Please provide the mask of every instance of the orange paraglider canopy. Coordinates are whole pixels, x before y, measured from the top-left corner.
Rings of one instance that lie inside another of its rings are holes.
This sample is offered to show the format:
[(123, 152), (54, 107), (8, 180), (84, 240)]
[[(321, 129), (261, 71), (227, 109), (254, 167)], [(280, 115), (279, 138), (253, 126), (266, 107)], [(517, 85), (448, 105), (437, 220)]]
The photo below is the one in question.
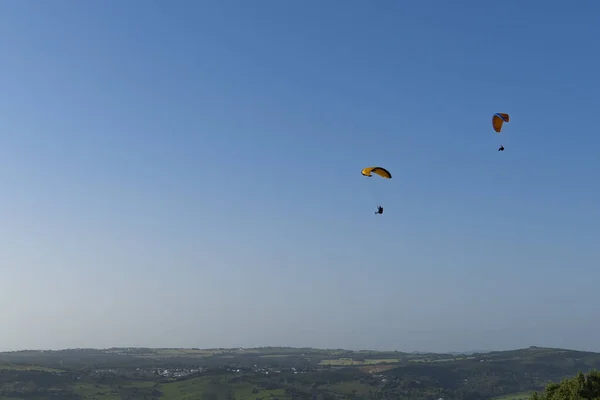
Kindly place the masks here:
[(492, 119), (492, 124), (495, 131), (496, 132), (501, 132), (502, 126), (504, 122), (509, 122), (510, 118), (508, 114), (504, 113), (495, 113)]

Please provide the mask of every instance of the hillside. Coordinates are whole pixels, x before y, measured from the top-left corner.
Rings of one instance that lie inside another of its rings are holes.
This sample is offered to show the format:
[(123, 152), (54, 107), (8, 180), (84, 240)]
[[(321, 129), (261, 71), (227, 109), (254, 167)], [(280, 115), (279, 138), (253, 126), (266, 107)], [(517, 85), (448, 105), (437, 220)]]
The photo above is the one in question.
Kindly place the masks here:
[(157, 349), (139, 348), (75, 349), (56, 351), (23, 351), (0, 353), (0, 400), (56, 398), (65, 399), (253, 399), (312, 399), (315, 395), (320, 399), (368, 399), (372, 398), (427, 399), (487, 399), (542, 389), (550, 382), (556, 382), (566, 377), (600, 367), (600, 354), (570, 350), (532, 347), (526, 349), (468, 354), (439, 354), (300, 348), (267, 347), (247, 349)]

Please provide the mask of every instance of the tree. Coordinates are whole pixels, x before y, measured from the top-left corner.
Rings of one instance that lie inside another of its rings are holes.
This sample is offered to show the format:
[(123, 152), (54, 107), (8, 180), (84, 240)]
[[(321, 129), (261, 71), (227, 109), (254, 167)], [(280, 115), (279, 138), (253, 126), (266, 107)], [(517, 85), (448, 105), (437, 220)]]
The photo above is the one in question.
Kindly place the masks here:
[(587, 377), (580, 371), (575, 377), (564, 379), (560, 384), (554, 383), (549, 384), (541, 394), (536, 392), (529, 398), (532, 400), (596, 400), (600, 399), (600, 371), (593, 370), (588, 373)]

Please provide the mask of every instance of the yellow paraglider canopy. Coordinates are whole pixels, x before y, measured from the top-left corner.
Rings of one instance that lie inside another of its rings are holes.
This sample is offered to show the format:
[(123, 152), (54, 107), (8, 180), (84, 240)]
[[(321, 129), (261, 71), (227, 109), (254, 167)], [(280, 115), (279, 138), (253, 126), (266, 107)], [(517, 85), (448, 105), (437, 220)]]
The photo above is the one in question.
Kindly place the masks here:
[(505, 113), (495, 113), (492, 119), (492, 124), (495, 131), (499, 133), (501, 131), (503, 123), (506, 122), (508, 123), (510, 119), (509, 115)]
[(391, 179), (392, 178), (391, 173), (384, 168), (380, 167), (366, 167), (368, 168), (364, 168), (361, 172), (363, 176), (371, 177), (373, 172), (374, 173), (382, 177), (387, 179)]

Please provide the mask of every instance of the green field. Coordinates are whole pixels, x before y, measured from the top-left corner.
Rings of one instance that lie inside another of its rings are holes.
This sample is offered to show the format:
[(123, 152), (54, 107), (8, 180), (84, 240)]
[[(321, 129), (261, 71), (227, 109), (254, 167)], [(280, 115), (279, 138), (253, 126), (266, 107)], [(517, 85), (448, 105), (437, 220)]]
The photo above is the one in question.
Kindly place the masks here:
[(344, 358), (339, 359), (327, 359), (320, 362), (321, 365), (342, 366), (354, 366), (371, 365), (391, 363), (397, 363), (401, 361), (398, 359), (366, 359), (363, 361), (356, 360)]
[(445, 358), (431, 359), (425, 358), (413, 359), (409, 360), (410, 362), (419, 363), (433, 363), (448, 362), (452, 362), (464, 360), (474, 359), (476, 357), (459, 357), (455, 358)]
[(529, 400), (530, 396), (531, 396), (531, 392), (521, 392), (519, 393), (511, 394), (499, 397), (496, 397), (492, 399), (494, 400)]
[(74, 392), (80, 395), (85, 399), (94, 400), (119, 400), (121, 397), (117, 389), (109, 385), (93, 384), (87, 384), (83, 383), (81, 384), (76, 384), (74, 387)]
[(283, 358), (288, 357), (288, 355), (282, 354), (268, 354), (266, 355), (260, 355), (261, 358)]
[(56, 373), (65, 372), (62, 370), (32, 365), (0, 365), (0, 371), (5, 370), (29, 371), (33, 371), (50, 372)]
[(327, 386), (325, 388), (335, 393), (340, 393), (348, 395), (367, 396), (373, 392), (374, 388), (368, 385), (355, 381), (346, 382)]
[(219, 351), (211, 350), (206, 350), (184, 349), (155, 349), (152, 355), (155, 356), (165, 356), (169, 357), (180, 356), (191, 356), (202, 357), (211, 356), (215, 354), (219, 354)]
[(160, 385), (160, 389), (164, 394), (163, 398), (171, 400), (180, 400), (208, 398), (221, 399), (234, 398), (237, 400), (246, 400), (267, 399), (273, 397), (280, 399), (287, 399), (284, 390), (280, 389), (274, 390), (268, 390), (262, 389), (248, 381), (231, 383), (227, 379), (207, 378), (196, 378), (183, 381)]

